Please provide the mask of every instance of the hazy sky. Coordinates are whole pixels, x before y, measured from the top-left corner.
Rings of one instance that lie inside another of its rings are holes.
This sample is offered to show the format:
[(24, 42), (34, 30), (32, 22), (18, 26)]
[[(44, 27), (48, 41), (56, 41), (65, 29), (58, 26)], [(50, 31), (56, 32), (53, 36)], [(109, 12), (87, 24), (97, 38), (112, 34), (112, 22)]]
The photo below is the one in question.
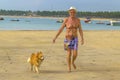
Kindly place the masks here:
[(52, 10), (58, 11), (65, 10), (63, 11), (69, 10), (67, 9), (71, 6), (75, 6), (76, 7), (78, 11), (120, 11), (120, 0), (0, 0), (0, 9), (11, 10), (30, 10), (35, 11), (39, 10), (42, 11), (47, 10), (54, 11)]

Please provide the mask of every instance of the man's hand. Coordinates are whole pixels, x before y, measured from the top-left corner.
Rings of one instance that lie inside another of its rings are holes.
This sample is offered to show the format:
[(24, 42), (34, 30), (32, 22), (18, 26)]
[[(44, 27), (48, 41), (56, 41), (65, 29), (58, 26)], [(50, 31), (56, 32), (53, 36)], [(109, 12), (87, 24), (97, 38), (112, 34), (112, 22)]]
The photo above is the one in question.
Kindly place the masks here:
[(84, 40), (82, 39), (81, 41), (81, 45), (83, 45), (84, 44)]
[(54, 44), (56, 39), (54, 37), (53, 42)]

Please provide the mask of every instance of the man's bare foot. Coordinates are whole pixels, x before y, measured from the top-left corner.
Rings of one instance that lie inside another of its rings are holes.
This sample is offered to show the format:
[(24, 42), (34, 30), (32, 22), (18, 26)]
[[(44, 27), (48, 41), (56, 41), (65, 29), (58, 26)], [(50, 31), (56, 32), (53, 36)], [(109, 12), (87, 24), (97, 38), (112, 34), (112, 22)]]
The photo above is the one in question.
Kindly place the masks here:
[(71, 68), (69, 68), (68, 72), (71, 72)]

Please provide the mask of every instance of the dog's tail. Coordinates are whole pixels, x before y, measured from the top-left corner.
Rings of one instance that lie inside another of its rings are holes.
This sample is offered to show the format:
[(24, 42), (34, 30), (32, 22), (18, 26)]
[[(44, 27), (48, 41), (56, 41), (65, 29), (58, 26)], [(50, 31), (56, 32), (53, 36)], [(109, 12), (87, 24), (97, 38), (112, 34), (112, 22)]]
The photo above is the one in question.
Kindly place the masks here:
[(30, 56), (27, 60), (28, 64), (29, 63), (31, 59), (30, 60)]

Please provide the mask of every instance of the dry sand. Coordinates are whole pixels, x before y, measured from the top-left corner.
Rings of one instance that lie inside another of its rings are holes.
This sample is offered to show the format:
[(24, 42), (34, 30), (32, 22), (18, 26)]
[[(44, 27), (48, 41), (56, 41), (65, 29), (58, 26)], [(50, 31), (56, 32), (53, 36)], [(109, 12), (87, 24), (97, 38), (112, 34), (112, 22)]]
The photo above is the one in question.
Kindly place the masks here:
[[(66, 55), (66, 53), (63, 48), (63, 41), (65, 32), (62, 33), (57, 40), (55, 44), (52, 44), (52, 39), (55, 35), (57, 31), (0, 31), (0, 80), (120, 80), (120, 31), (84, 31), (85, 44), (83, 46), (79, 45), (79, 48), (77, 60), (76, 59), (77, 71), (72, 68), (72, 72), (70, 73), (67, 72)], [(30, 55), (31, 53), (41, 51), (44, 53), (45, 59), (42, 64), (40, 68), (40, 74), (37, 74), (30, 71), (30, 64), (26, 62), (27, 59)]]

